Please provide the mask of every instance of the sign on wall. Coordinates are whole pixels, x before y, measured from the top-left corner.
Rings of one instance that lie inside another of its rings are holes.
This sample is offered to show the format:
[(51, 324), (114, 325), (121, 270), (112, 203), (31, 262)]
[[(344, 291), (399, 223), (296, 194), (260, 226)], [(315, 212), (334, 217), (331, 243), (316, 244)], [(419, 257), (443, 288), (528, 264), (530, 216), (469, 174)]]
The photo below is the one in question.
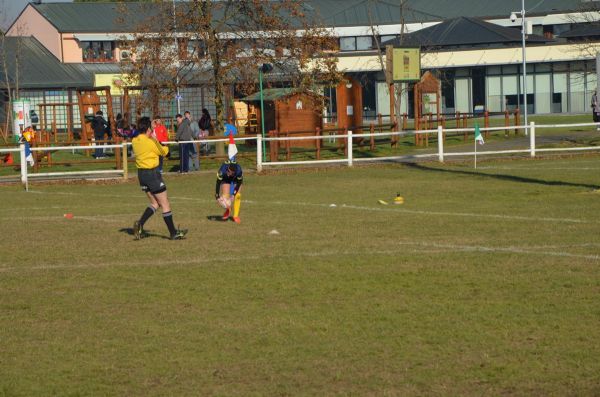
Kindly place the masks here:
[(416, 81), (420, 80), (420, 71), (421, 67), (420, 62), (420, 48), (393, 48), (393, 81), (398, 82)]
[(121, 74), (95, 74), (95, 78), (94, 87), (100, 87), (111, 86), (111, 95), (122, 95), (122, 87), (126, 86), (125, 79), (125, 75)]

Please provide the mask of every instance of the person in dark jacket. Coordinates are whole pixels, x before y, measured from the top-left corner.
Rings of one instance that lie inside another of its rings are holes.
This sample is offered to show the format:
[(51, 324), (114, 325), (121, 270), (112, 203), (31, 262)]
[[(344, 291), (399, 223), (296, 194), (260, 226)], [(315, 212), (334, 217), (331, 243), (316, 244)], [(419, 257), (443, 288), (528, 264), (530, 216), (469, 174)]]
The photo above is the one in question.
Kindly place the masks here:
[(94, 119), (91, 121), (91, 125), (94, 132), (94, 138), (96, 142), (96, 147), (94, 155), (95, 159), (101, 159), (105, 158), (104, 151), (100, 147), (99, 141), (103, 141), (105, 133), (108, 127), (108, 123), (103, 116), (103, 112), (100, 110), (96, 112)]
[[(202, 115), (198, 123), (200, 130), (199, 139), (205, 139), (209, 137), (209, 131), (211, 127), (211, 117), (207, 109), (203, 107), (202, 111)], [(201, 143), (201, 151), (207, 154), (209, 153), (209, 147), (208, 143)]]
[(180, 173), (189, 173), (189, 159), (191, 142), (193, 138), (189, 120), (181, 115), (177, 113), (176, 118), (178, 125), (176, 135), (176, 139), (179, 143), (180, 159)]

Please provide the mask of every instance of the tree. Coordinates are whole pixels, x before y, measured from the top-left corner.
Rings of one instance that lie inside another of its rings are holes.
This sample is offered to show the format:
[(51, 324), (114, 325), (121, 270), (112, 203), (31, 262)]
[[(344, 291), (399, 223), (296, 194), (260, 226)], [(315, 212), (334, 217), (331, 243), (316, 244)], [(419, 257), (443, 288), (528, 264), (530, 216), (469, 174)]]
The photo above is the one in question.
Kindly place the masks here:
[[(337, 60), (332, 54), (337, 48), (337, 42), (330, 32), (320, 27), (317, 17), (312, 10), (301, 1), (285, 0), (237, 0), (205, 1), (195, 0), (183, 3), (154, 3), (137, 12), (144, 12), (149, 15), (137, 29), (127, 48), (132, 54), (133, 61), (124, 63), (123, 70), (133, 80), (140, 82), (149, 89), (151, 97), (156, 98), (160, 91), (165, 89), (172, 95), (178, 87), (198, 81), (202, 76), (214, 86), (214, 101), (216, 109), (217, 130), (222, 132), (225, 115), (225, 90), (234, 84), (239, 92), (246, 93), (256, 90), (258, 68), (265, 63), (273, 64), (278, 78), (287, 84), (302, 91), (315, 90), (322, 83), (334, 83), (341, 78), (336, 68)], [(137, 8), (129, 5), (122, 15), (127, 15)]]
[(6, 95), (8, 99), (6, 111), (4, 127), (1, 136), (5, 144), (8, 140), (8, 132), (11, 128), (11, 124), (13, 113), (12, 109), (14, 100), (19, 98), (19, 87), (22, 51), (21, 44), (21, 39), (18, 37), (8, 39), (4, 31), (0, 31), (0, 70), (5, 84)]

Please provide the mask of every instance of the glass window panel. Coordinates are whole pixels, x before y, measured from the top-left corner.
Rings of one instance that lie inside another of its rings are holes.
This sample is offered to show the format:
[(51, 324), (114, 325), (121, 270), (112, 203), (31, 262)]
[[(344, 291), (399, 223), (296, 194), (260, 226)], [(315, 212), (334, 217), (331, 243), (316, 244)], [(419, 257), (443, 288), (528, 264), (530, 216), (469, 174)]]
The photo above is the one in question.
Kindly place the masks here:
[(570, 65), (570, 70), (573, 71), (584, 71), (585, 69), (585, 63), (583, 62), (571, 62)]
[(505, 74), (515, 74), (519, 73), (519, 66), (515, 65), (508, 65), (502, 67), (502, 73)]
[(552, 113), (566, 113), (568, 110), (567, 82), (567, 73), (553, 73), (553, 83), (552, 106)]
[(469, 78), (457, 78), (455, 82), (456, 91), (455, 95), (455, 99), (456, 111), (465, 112), (470, 112), (469, 99), (470, 95), (469, 94), (470, 90), (469, 89)]
[(582, 113), (586, 111), (585, 102), (585, 74), (582, 72), (571, 72), (569, 77), (571, 109), (569, 110), (572, 112)]
[(568, 63), (564, 62), (560, 62), (562, 63), (555, 63), (553, 66), (553, 70), (556, 72), (564, 72), (568, 70)]
[(384, 35), (380, 37), (380, 41), (381, 43), (385, 43), (386, 41), (393, 40), (396, 38), (396, 35)]
[(535, 67), (535, 71), (538, 72), (551, 72), (552, 69), (551, 64), (545, 63), (541, 63), (543, 64), (536, 64)]
[(368, 36), (364, 36), (362, 37), (357, 37), (356, 40), (356, 49), (359, 50), (367, 50), (372, 48), (372, 37)]
[(592, 104), (591, 103), (591, 98), (597, 86), (597, 75), (594, 73), (589, 73), (587, 74), (586, 75), (586, 96), (585, 103), (588, 105)]
[(489, 111), (494, 112), (498, 112), (502, 111), (502, 97), (501, 76), (492, 76), (487, 78), (487, 102)]
[(469, 69), (465, 68), (459, 68), (457, 69), (456, 70), (455, 75), (459, 77), (466, 77), (470, 76), (470, 74)]
[(548, 74), (539, 74), (535, 75), (535, 113), (551, 113), (551, 95), (550, 91), (551, 85), (551, 75), (547, 73)]
[(383, 82), (377, 82), (376, 88), (377, 94), (377, 113), (381, 114), (385, 117), (390, 115), (390, 103), (389, 88), (387, 83)]
[(352, 51), (356, 50), (356, 44), (355, 37), (344, 37), (340, 38), (340, 50), (343, 51)]
[(518, 78), (515, 74), (515, 76), (502, 76), (502, 81), (504, 101), (503, 105), (505, 110), (511, 111), (516, 109), (519, 105), (518, 88)]
[(500, 66), (490, 66), (488, 67), (487, 68), (487, 75), (499, 75), (503, 72), (502, 71)]

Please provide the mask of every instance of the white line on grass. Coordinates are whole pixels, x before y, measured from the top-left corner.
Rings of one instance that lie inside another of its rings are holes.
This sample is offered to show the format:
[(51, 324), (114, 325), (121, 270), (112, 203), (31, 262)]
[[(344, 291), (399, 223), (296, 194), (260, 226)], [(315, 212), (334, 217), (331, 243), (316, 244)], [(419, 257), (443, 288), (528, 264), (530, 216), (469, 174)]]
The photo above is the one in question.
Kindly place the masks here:
[[(566, 218), (540, 217), (534, 217), (510, 215), (473, 213), (460, 212), (438, 211), (412, 210), (397, 208), (384, 208), (341, 204), (336, 208), (351, 209), (365, 211), (390, 212), (425, 215), (440, 216), (453, 216), (464, 217), (483, 218), (526, 221), (552, 222), (575, 223), (579, 223), (583, 224), (588, 223), (599, 223), (596, 221), (591, 221), (582, 219)], [(286, 205), (312, 206), (323, 207), (330, 207), (330, 204), (317, 204), (301, 202), (284, 202), (279, 201), (269, 203), (267, 204)]]
[[(307, 253), (309, 252), (290, 253), (275, 255), (244, 255), (244, 261), (263, 261), (271, 259), (316, 258), (336, 256), (358, 256), (391, 255), (396, 256), (408, 253), (420, 253), (420, 254), (473, 252), (497, 254), (510, 254), (561, 257), (600, 261), (600, 255), (591, 254), (575, 254), (567, 252), (553, 251), (537, 251), (513, 246), (503, 247), (478, 246), (472, 245), (446, 244), (424, 241), (398, 241), (399, 249), (375, 250), (358, 249), (350, 251), (346, 250), (342, 251), (335, 250)], [(76, 264), (37, 265), (33, 266), (12, 266), (0, 267), (0, 272), (5, 272), (25, 270), (48, 270), (71, 269), (90, 269), (112, 267), (161, 267), (195, 265), (237, 261), (240, 257), (224, 257), (220, 255), (214, 258), (199, 258), (184, 260), (179, 259), (171, 260), (162, 260), (158, 262), (145, 261), (137, 262), (132, 261)], [(425, 252), (421, 249), (407, 251), (403, 246), (413, 246), (435, 249)]]
[[(599, 221), (571, 218), (537, 217), (498, 214), (439, 211), (411, 210), (399, 208), (386, 208), (362, 206), (342, 204), (336, 208), (341, 208), (365, 211), (388, 212), (435, 216), (447, 216), (492, 219), (515, 220), (532, 222), (556, 222), (561, 223), (594, 224)], [(245, 204), (286, 205), (307, 206), (329, 208), (331, 204), (300, 202), (274, 201), (270, 202), (260, 201), (244, 200)], [(214, 202), (211, 200), (191, 197), (179, 196), (171, 196), (170, 200), (181, 200), (203, 202)], [(95, 196), (123, 198), (126, 197), (140, 197), (140, 206), (143, 205), (143, 197), (139, 196), (107, 195), (93, 195)], [(78, 193), (57, 192), (51, 192), (50, 194), (82, 195)]]

